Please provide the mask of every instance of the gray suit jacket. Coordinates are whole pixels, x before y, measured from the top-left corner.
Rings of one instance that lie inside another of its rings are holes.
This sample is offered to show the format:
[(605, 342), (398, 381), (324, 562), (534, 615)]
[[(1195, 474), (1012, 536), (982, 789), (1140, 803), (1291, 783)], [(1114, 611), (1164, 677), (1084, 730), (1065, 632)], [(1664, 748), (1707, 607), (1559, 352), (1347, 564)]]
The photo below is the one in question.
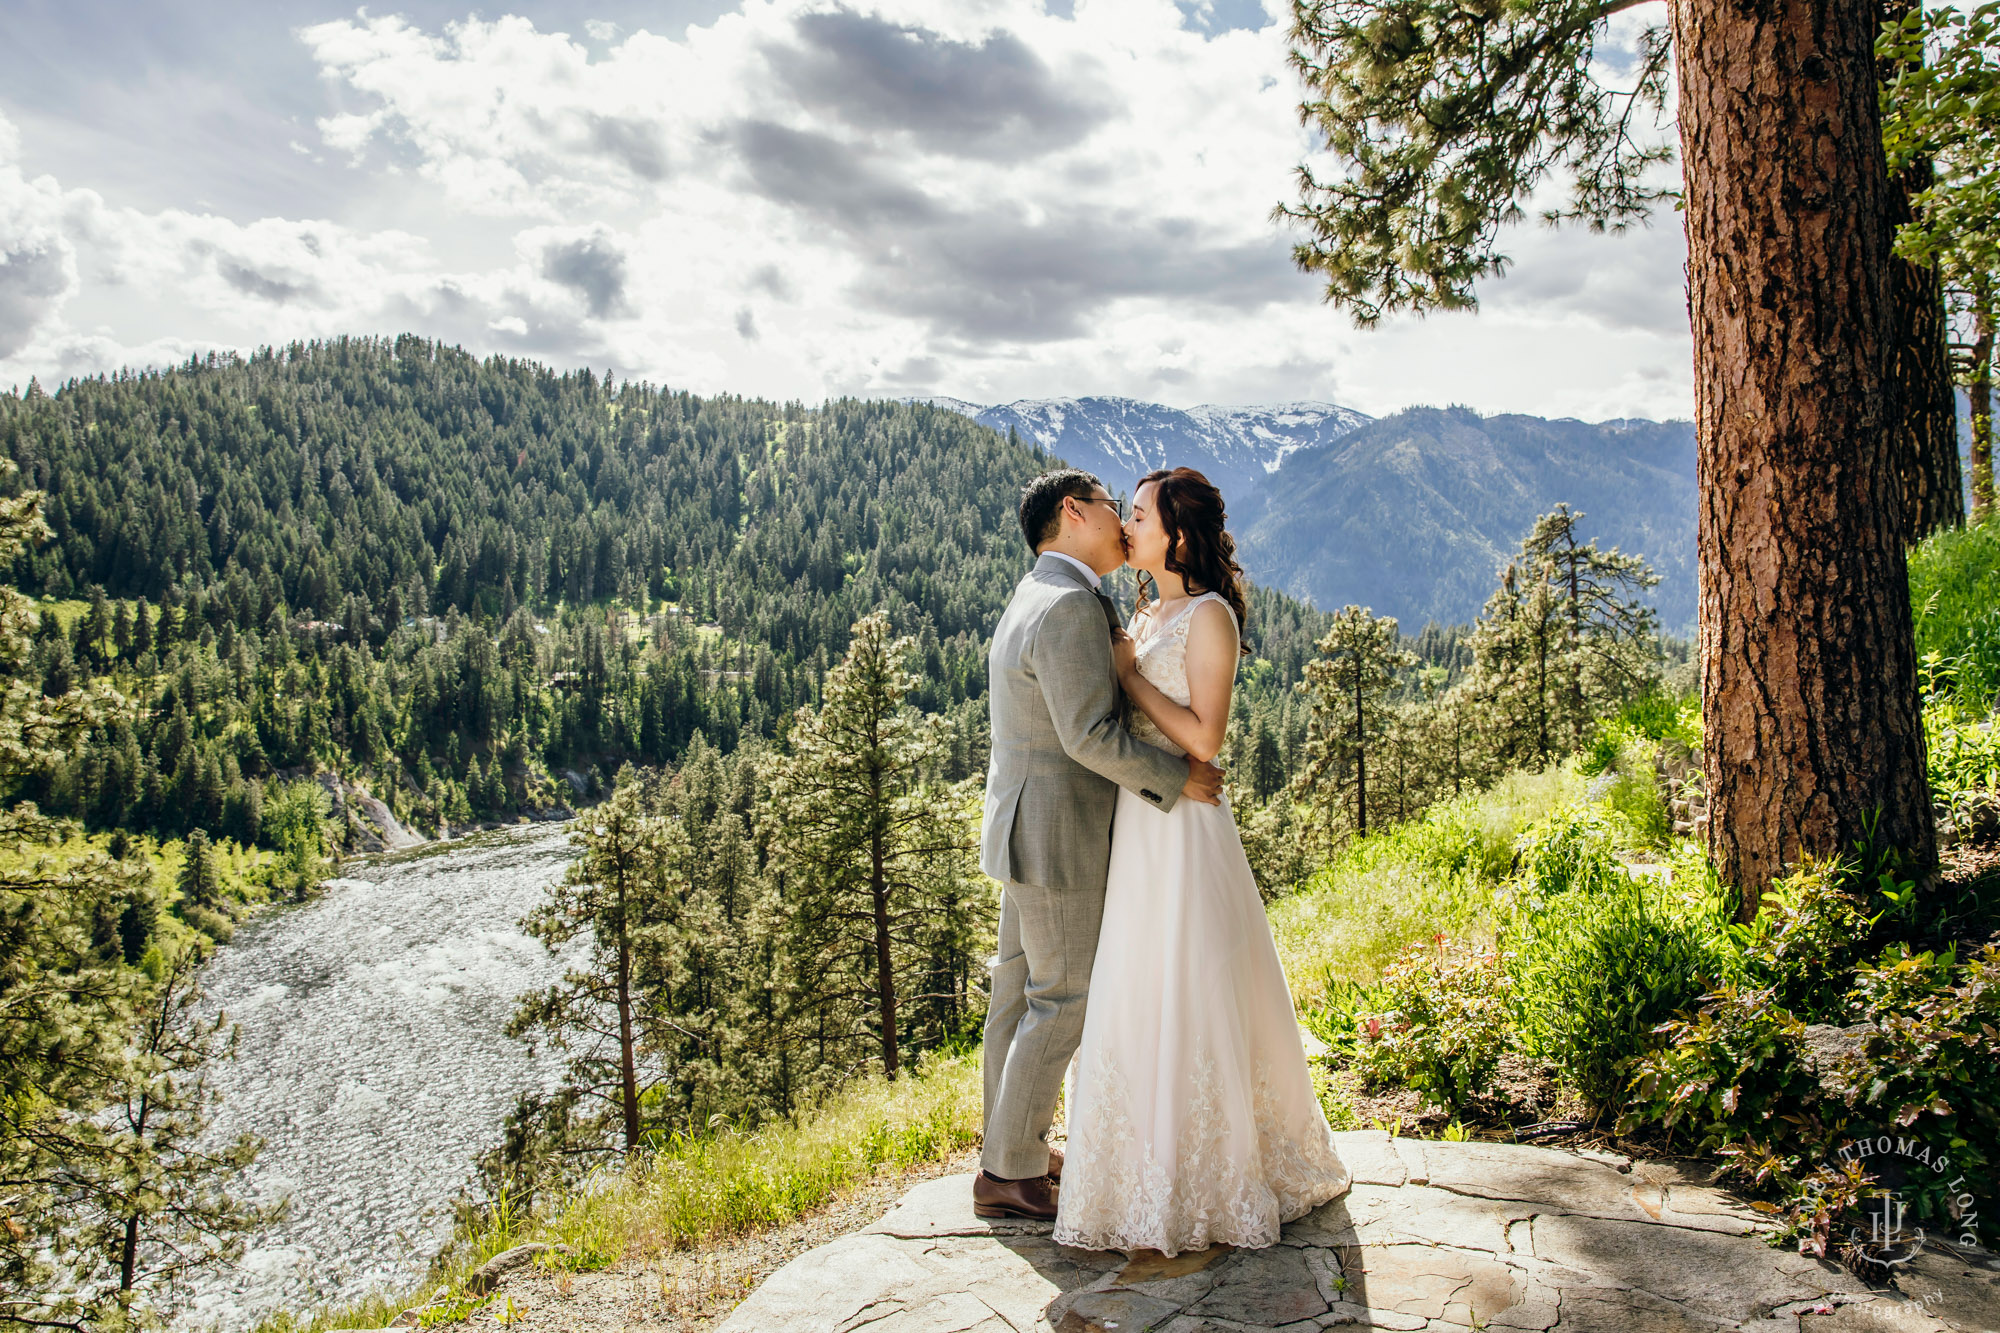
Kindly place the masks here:
[(988, 659), (992, 747), (985, 799), (980, 868), (995, 879), (1062, 889), (1105, 888), (1117, 787), (1124, 786), (1164, 811), (1176, 804), (1188, 774), (1185, 759), (1134, 739), (1118, 719), (1123, 696), (1117, 684), (1104, 605), (1073, 565), (1046, 554), (1020, 582), (996, 628)]

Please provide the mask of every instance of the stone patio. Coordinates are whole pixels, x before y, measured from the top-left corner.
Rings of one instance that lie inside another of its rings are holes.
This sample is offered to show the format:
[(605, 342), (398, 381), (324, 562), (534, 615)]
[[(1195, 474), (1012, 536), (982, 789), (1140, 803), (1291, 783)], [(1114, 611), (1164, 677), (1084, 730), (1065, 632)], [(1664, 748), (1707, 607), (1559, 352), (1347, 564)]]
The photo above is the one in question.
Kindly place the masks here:
[(919, 1184), (878, 1222), (802, 1256), (772, 1275), (722, 1326), (722, 1333), (1178, 1333), (1299, 1333), (1343, 1326), (1463, 1333), (1476, 1329), (1571, 1333), (1846, 1333), (1874, 1330), (2000, 1333), (2000, 1258), (1930, 1249), (1902, 1273), (1899, 1292), (1872, 1288), (1840, 1267), (1765, 1244), (1765, 1219), (1711, 1183), (1705, 1167), (1511, 1145), (1392, 1138), (1379, 1130), (1336, 1135), (1356, 1182), (1348, 1194), (1286, 1227), (1280, 1244), (1257, 1252), (1216, 1249), (1174, 1257), (1075, 1250), (1052, 1243), (1047, 1224), (977, 1219), (971, 1212), (969, 1175)]

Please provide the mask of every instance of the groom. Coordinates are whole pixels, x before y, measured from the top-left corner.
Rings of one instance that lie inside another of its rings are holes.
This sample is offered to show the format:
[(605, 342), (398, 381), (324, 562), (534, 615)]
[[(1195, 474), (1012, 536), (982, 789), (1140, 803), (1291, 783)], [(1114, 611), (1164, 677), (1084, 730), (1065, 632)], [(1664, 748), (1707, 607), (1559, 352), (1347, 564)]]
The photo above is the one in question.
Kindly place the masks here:
[(1111, 646), (1119, 615), (1098, 581), (1125, 563), (1125, 543), (1118, 505), (1094, 475), (1066, 469), (1037, 476), (1023, 491), (1018, 519), (1037, 562), (1018, 585), (994, 633), (989, 659), (992, 748), (985, 803), (980, 868), (1003, 885), (997, 957), (992, 967), (990, 1008), (984, 1031), (984, 1167), (974, 1180), (975, 1213), (983, 1217), (1054, 1218), (1061, 1163), (1045, 1142), (1065, 1071), (1081, 1037), (1087, 992), (1103, 910), (1117, 788), (1121, 785), (1165, 811), (1183, 796), (1215, 805), (1223, 774), (1214, 766), (1136, 741), (1124, 727)]

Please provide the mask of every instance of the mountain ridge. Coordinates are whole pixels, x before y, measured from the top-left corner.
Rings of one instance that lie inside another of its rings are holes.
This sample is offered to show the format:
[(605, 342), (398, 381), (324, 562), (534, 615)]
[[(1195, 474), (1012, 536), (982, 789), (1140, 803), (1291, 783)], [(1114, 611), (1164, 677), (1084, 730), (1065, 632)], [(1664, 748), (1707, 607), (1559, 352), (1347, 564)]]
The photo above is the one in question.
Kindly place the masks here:
[(1242, 563), (1252, 579), (1329, 610), (1353, 602), (1396, 617), (1412, 632), (1428, 620), (1457, 624), (1476, 619), (1503, 566), (1537, 517), (1564, 502), (1583, 513), (1585, 538), (1642, 554), (1662, 577), (1654, 596), (1664, 627), (1678, 633), (1695, 621), (1693, 423), (1622, 417), (1596, 422), (1518, 414), (1483, 416), (1468, 406), (1415, 406), (1377, 419), (1336, 404), (1307, 401), (1235, 407), (1208, 405), (1179, 409), (1111, 395), (1026, 399), (988, 408), (948, 396), (913, 400), (964, 415), (1102, 477), (1118, 493), (1153, 467), (1184, 464), (1202, 469), (1225, 493)]
[(1306, 400), (1266, 405), (1237, 406), (1206, 404), (1184, 409), (1113, 395), (1021, 399), (991, 407), (943, 396), (911, 400), (950, 410), (1002, 432), (1013, 431), (1021, 440), (1102, 477), (1113, 491), (1127, 490), (1144, 472), (1170, 465), (1194, 466), (1209, 476), (1231, 499), (1246, 496), (1293, 453), (1327, 444), (1372, 419), (1365, 414), (1338, 404)]

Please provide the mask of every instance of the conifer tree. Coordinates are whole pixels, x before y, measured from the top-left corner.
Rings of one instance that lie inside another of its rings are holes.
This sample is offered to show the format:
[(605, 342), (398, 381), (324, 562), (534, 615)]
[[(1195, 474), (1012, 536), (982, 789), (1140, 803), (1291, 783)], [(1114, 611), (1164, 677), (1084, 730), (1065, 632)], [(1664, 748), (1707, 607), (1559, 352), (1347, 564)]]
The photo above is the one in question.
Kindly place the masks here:
[(641, 1099), (653, 1080), (641, 1077), (640, 1056), (646, 1018), (642, 989), (646, 975), (663, 972), (668, 960), (658, 958), (657, 930), (673, 862), (685, 858), (685, 837), (676, 824), (651, 810), (644, 782), (630, 769), (623, 772), (610, 798), (586, 816), (583, 828), (571, 836), (581, 852), (547, 902), (523, 918), (522, 927), (553, 953), (579, 939), (588, 939), (587, 958), (553, 985), (523, 997), (508, 1028), (510, 1035), (544, 1034), (553, 1046), (570, 1054), (566, 1090), (572, 1103), (596, 1099), (609, 1107), (602, 1117), (585, 1116), (584, 1123), (616, 1123), (624, 1151), (637, 1147), (642, 1133)]
[(1657, 614), (1642, 596), (1660, 580), (1641, 557), (1600, 551), (1595, 541), (1578, 542), (1577, 524), (1585, 516), (1560, 505), (1540, 518), (1522, 544), (1522, 560), (1535, 566), (1551, 586), (1563, 634), (1561, 658), (1562, 686), (1570, 748), (1581, 748), (1590, 720), (1644, 689), (1653, 679)]
[[(28, 600), (12, 587), (0, 587), (0, 668), (9, 676), (0, 687), (0, 792), (10, 799), (0, 814), (0, 844), (11, 853), (0, 875), (0, 1323), (75, 1323), (58, 1266), (70, 1253), (75, 1197), (64, 1185), (64, 1172), (103, 1158), (90, 1133), (91, 1118), (103, 1104), (119, 1068), (127, 1021), (148, 980), (125, 962), (125, 940), (115, 925), (148, 898), (149, 866), (94, 854), (73, 858), (49, 857), (76, 832), (71, 821), (51, 819), (15, 796), (24, 781), (71, 750), (82, 734), (123, 714), (123, 701), (110, 692), (69, 690), (53, 700), (19, 678), (36, 622)], [(40, 493), (0, 496), (0, 564), (11, 564), (48, 532), (39, 515)], [(13, 463), (0, 460), (0, 483), (16, 475)]]
[(1992, 418), (1996, 325), (2000, 325), (2000, 3), (1991, 0), (1970, 9), (1910, 7), (1899, 23), (1878, 39), (1878, 52), (1897, 72), (1883, 92), (1884, 138), (1890, 172), (1903, 176), (1927, 161), (1936, 166), (1912, 202), (1913, 217), (1896, 236), (1896, 252), (1906, 260), (1935, 266), (1964, 327), (1955, 366), (1969, 397), (1972, 513), (1979, 520), (1995, 513)]
[(810, 979), (804, 1002), (817, 1012), (826, 1061), (857, 1067), (871, 1044), (885, 1074), (893, 1079), (903, 1064), (903, 1048), (931, 1043), (935, 1036), (904, 1035), (910, 1003), (968, 1007), (973, 949), (995, 920), (993, 898), (976, 871), (976, 811), (969, 787), (929, 779), (951, 754), (947, 721), (920, 715), (904, 701), (918, 681), (908, 667), (918, 650), (915, 638), (892, 638), (887, 613), (877, 612), (855, 623), (847, 655), (826, 675), (820, 705), (795, 713), (786, 752), (774, 755), (765, 770), (773, 858), (785, 877), (785, 907), (798, 977)]
[(1260, 802), (1267, 800), (1285, 784), (1285, 769), (1277, 737), (1268, 714), (1258, 714), (1249, 756), (1250, 784), (1256, 800)]
[(1371, 610), (1350, 604), (1337, 613), (1329, 632), (1317, 642), (1318, 659), (1308, 663), (1301, 689), (1311, 697), (1312, 707), (1304, 764), (1296, 783), (1301, 795), (1331, 815), (1344, 794), (1355, 834), (1366, 835), (1371, 808), (1369, 760), (1377, 755), (1390, 717), (1386, 697), (1397, 682), (1398, 673), (1416, 665), (1416, 657), (1401, 647), (1396, 618), (1373, 616)]
[(185, 853), (177, 884), (183, 902), (197, 908), (215, 910), (221, 906), (222, 898), (221, 882), (206, 833), (199, 828), (189, 834), (185, 844)]
[(286, 1204), (261, 1206), (231, 1196), (226, 1186), (256, 1159), (262, 1142), (248, 1133), (220, 1145), (205, 1142), (216, 1097), (204, 1076), (213, 1060), (234, 1058), (236, 1031), (223, 1014), (203, 1018), (199, 971), (206, 958), (200, 947), (187, 946), (162, 963), (158, 982), (140, 1006), (131, 1039), (110, 1090), (110, 1112), (76, 1128), (81, 1151), (67, 1168), (62, 1182), (80, 1214), (76, 1231), (62, 1243), (69, 1254), (81, 1312), (102, 1328), (116, 1319), (142, 1326), (157, 1316), (175, 1284), (199, 1270), (232, 1262), (241, 1254), (246, 1236), (284, 1215)]
[(1503, 764), (1545, 765), (1582, 744), (1592, 721), (1644, 689), (1657, 677), (1656, 614), (1641, 595), (1659, 581), (1642, 559), (1577, 541), (1577, 523), (1583, 516), (1562, 505), (1537, 520), (1485, 608), (1471, 638), (1476, 667), (1467, 685), (1483, 716), (1489, 750)]

